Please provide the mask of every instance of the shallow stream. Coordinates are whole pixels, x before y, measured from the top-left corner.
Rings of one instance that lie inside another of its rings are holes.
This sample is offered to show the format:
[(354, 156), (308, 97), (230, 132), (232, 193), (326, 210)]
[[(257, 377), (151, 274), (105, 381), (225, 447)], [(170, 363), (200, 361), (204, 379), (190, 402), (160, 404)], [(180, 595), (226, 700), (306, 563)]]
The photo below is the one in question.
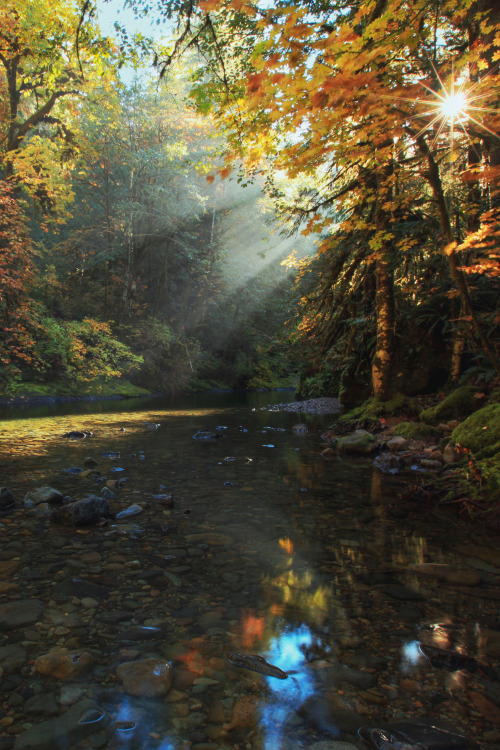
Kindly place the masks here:
[[(266, 404), (292, 399), (290, 393), (195, 397), (172, 402), (148, 401), (71, 405), (5, 413), (0, 428), (1, 482), (17, 498), (15, 507), (0, 514), (0, 750), (52, 750), (56, 747), (167, 750), (247, 748), (251, 750), (345, 750), (366, 747), (358, 734), (359, 727), (378, 728), (396, 720), (446, 726), (487, 748), (500, 747), (500, 618), (500, 555), (493, 537), (469, 530), (459, 517), (400, 499), (401, 479), (379, 473), (369, 458), (324, 460), (320, 455), (320, 435), (332, 418), (261, 409)], [(86, 528), (66, 529), (50, 522), (51, 507), (23, 505), (24, 494), (46, 484), (75, 499), (103, 491), (104, 479), (121, 484), (110, 501), (112, 516), (137, 504), (143, 511)], [(90, 457), (98, 464), (86, 477), (66, 470), (84, 469)], [(91, 431), (91, 436), (73, 439), (62, 436), (72, 430)], [(443, 750), (460, 746), (451, 739), (438, 745)], [(307, 423), (307, 433), (292, 430), (296, 423)], [(193, 437), (202, 429), (216, 437)], [(423, 568), (422, 563), (437, 563), (441, 568)]]

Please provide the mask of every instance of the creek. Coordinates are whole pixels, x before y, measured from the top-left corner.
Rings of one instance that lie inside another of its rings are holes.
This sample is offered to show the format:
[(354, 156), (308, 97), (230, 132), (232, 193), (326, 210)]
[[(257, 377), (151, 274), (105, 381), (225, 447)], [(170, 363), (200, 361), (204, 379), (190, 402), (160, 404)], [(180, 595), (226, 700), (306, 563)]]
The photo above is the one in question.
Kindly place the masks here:
[[(210, 394), (180, 399), (82, 403), (3, 411), (0, 432), (1, 484), (10, 489), (17, 503), (0, 514), (0, 750), (51, 750), (55, 747), (160, 750), (293, 750), (350, 750), (365, 747), (362, 735), (375, 747), (463, 748), (453, 733), (421, 740), (423, 724), (448, 728), (485, 748), (500, 747), (500, 620), (500, 553), (486, 533), (477, 536), (457, 516), (401, 498), (402, 478), (379, 473), (369, 458), (321, 458), (320, 437), (333, 418), (262, 408), (292, 398), (292, 393)], [(46, 484), (75, 499), (100, 492), (118, 478), (122, 480), (109, 501), (112, 517), (94, 527), (68, 528), (51, 523), (51, 506), (23, 504), (26, 493)], [(420, 729), (419, 742), (373, 733), (388, 723), (401, 722)], [(93, 433), (81, 439), (63, 436), (74, 430)], [(75, 472), (89, 465), (89, 457), (97, 463), (93, 472)], [(308, 432), (293, 431), (295, 423), (307, 423)]]

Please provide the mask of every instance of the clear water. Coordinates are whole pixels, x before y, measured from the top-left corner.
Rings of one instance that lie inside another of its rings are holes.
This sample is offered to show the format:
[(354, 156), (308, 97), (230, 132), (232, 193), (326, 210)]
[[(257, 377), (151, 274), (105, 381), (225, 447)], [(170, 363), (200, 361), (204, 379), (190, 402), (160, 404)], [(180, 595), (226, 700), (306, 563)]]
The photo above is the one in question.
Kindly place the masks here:
[[(0, 592), (0, 604), (34, 597), (47, 606), (39, 623), (0, 632), (0, 669), (3, 647), (17, 643), (25, 650), (25, 664), (4, 671), (0, 692), (5, 720), (0, 723), (0, 746), (50, 716), (29, 714), (25, 701), (35, 695), (52, 692), (61, 714), (74, 699), (89, 697), (106, 716), (106, 724), (73, 746), (172, 750), (246, 748), (276, 750), (314, 746), (315, 742), (341, 740), (363, 746), (356, 733), (358, 726), (379, 726), (385, 721), (422, 719), (448, 724), (487, 747), (495, 747), (497, 726), (494, 673), (485, 674), (478, 666), (497, 667), (495, 648), (484, 644), (498, 629), (499, 572), (494, 550), (468, 540), (466, 526), (430, 507), (400, 500), (401, 480), (378, 473), (368, 459), (326, 460), (320, 456), (321, 432), (332, 418), (260, 410), (263, 405), (292, 399), (292, 393), (199, 396), (175, 401), (99, 402), (10, 412), (0, 426), (1, 482), (19, 499), (15, 510), (0, 518), (0, 563), (14, 559), (21, 563)], [(144, 512), (95, 527), (69, 531), (52, 525), (45, 510), (22, 507), (24, 493), (47, 484), (74, 498), (101, 492), (100, 478), (68, 474), (62, 470), (82, 466), (89, 455), (98, 462), (97, 471), (110, 480), (127, 477), (110, 506), (114, 514), (140, 503)], [(121, 663), (152, 657), (169, 666), (174, 681), (164, 696), (129, 695), (116, 671)], [(47, 677), (32, 666), (36, 658), (54, 649), (91, 654), (93, 666), (72, 678)], [(482, 597), (477, 591), (416, 574), (410, 566), (426, 561), (480, 572)], [(433, 665), (421, 652), (419, 642), (473, 657), (468, 669)], [(238, 665), (240, 655), (257, 655), (289, 675), (282, 679)], [(93, 436), (73, 441), (62, 434), (72, 430), (92, 430)], [(221, 436), (213, 440), (192, 439), (199, 429)], [(308, 434), (296, 434), (291, 428), (298, 422), (307, 422)], [(174, 507), (163, 497), (173, 492)], [(489, 697), (487, 707), (476, 695)], [(9, 695), (21, 695), (11, 706)], [(145, 423), (161, 425), (153, 431)]]

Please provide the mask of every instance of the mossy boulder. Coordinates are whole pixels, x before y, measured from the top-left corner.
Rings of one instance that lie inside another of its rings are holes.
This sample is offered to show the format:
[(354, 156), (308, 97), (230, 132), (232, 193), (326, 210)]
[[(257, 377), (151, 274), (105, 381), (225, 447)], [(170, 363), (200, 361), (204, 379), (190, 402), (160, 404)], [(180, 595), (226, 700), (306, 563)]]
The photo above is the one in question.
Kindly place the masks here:
[(482, 408), (471, 415), (453, 430), (451, 437), (451, 442), (473, 452), (477, 458), (483, 458), (500, 454), (500, 403), (493, 403)]
[(424, 410), (420, 413), (420, 421), (430, 424), (434, 424), (451, 419), (460, 419), (468, 416), (478, 409), (481, 405), (481, 400), (478, 389), (472, 386), (462, 386), (449, 394), (439, 403), (435, 406)]
[(436, 427), (419, 422), (400, 422), (394, 429), (393, 433), (395, 436), (399, 436), (410, 439), (417, 440), (426, 440), (441, 437), (441, 432)]
[(343, 453), (362, 454), (366, 455), (378, 450), (379, 445), (376, 439), (367, 431), (360, 429), (351, 434), (345, 436), (338, 439), (337, 446), (339, 452)]
[(339, 420), (339, 424), (368, 428), (379, 425), (379, 419), (383, 416), (397, 416), (401, 415), (414, 416), (418, 415), (419, 409), (417, 402), (413, 399), (402, 394), (396, 394), (393, 398), (387, 401), (383, 402), (372, 398), (341, 416)]

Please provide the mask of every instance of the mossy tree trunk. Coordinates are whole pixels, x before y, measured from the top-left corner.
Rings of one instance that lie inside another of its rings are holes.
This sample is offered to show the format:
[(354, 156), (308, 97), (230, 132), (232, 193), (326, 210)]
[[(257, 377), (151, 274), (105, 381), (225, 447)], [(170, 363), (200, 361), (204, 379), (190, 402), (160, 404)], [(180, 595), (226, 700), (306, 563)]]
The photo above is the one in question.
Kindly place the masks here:
[[(392, 394), (392, 369), (394, 356), (395, 318), (394, 293), (394, 279), (392, 257), (392, 241), (384, 238), (382, 246), (378, 250), (375, 269), (376, 285), (375, 310), (376, 320), (376, 350), (372, 362), (372, 383), (374, 398), (380, 401), (387, 401)], [(390, 216), (385, 207), (390, 203), (392, 188), (388, 186), (392, 172), (392, 168), (389, 164), (377, 178), (377, 191), (375, 220), (376, 230), (382, 235), (386, 234), (390, 226)]]

